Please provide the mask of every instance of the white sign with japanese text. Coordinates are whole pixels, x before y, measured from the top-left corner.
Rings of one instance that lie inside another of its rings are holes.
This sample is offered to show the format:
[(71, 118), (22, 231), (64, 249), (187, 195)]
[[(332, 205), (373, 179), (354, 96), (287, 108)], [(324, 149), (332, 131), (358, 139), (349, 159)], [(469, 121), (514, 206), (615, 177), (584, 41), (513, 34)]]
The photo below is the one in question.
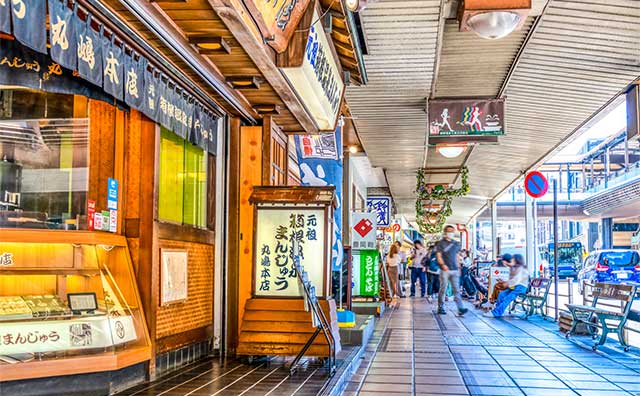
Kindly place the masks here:
[(0, 327), (0, 355), (28, 353), (36, 353), (97, 348), (104, 348), (125, 343), (137, 339), (132, 316), (109, 317), (105, 315), (83, 318), (79, 317), (68, 320), (59, 320), (27, 322), (3, 323)]
[(311, 284), (315, 286), (320, 297), (323, 293), (326, 260), (325, 253), (326, 246), (325, 237), (325, 213), (323, 209), (285, 208), (257, 208), (256, 249), (254, 260), (254, 288), (256, 296), (275, 297), (294, 297), (301, 296), (293, 261), (293, 254), (292, 243), (297, 241), (301, 264), (304, 269), (308, 274)]

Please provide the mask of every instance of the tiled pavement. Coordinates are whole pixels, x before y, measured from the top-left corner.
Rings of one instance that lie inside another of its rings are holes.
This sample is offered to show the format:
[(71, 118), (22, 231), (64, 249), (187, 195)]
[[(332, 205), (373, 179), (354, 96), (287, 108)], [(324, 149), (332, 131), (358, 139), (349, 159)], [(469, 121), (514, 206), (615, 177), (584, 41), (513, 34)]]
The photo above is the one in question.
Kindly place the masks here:
[(439, 316), (433, 313), (434, 307), (423, 300), (402, 299), (377, 326), (376, 335), (368, 347), (363, 363), (345, 392), (345, 396), (420, 395), (481, 395), (504, 396), (512, 395), (551, 396), (577, 395), (596, 396), (640, 395), (640, 357), (633, 353), (623, 354), (614, 347), (603, 348), (604, 352), (591, 352), (590, 344), (567, 340), (556, 331), (558, 325), (540, 320), (525, 321), (517, 318), (496, 319), (480, 317), (475, 311), (460, 319), (450, 310), (447, 315)]
[(291, 377), (287, 368), (291, 360), (282, 358), (263, 359), (250, 365), (235, 360), (227, 361), (221, 361), (216, 358), (199, 362), (189, 366), (149, 384), (140, 385), (117, 395), (120, 396), (254, 396), (309, 396), (319, 394), (325, 386), (328, 378), (328, 368), (315, 359), (305, 359), (301, 368)]

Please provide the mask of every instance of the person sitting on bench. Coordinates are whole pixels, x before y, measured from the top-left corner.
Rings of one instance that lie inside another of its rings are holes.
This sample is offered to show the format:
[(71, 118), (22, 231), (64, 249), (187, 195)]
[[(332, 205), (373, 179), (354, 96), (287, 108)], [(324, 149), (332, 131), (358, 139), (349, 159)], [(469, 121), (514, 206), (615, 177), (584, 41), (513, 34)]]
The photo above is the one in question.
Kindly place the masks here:
[(518, 295), (526, 293), (528, 288), (529, 280), (528, 270), (524, 262), (524, 257), (517, 253), (509, 264), (510, 268), (509, 280), (505, 283), (507, 284), (507, 289), (502, 291), (499, 295), (494, 310), (487, 312), (482, 316), (489, 317), (494, 317), (498, 318), (503, 316), (510, 304), (516, 299)]

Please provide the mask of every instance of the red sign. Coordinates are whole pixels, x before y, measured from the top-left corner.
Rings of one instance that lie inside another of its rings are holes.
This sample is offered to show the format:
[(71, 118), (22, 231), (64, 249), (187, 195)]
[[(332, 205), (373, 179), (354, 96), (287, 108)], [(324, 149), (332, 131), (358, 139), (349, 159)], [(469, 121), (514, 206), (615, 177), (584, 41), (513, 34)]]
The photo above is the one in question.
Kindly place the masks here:
[(531, 197), (535, 198), (539, 198), (543, 196), (547, 193), (549, 186), (548, 181), (544, 175), (540, 172), (536, 171), (531, 171), (533, 172), (529, 172), (525, 178), (524, 185), (526, 191)]
[(363, 218), (354, 226), (354, 229), (360, 236), (364, 238), (367, 234), (373, 230), (373, 226), (371, 221), (369, 219)]
[(87, 205), (88, 205), (87, 216), (87, 227), (90, 231), (94, 230), (94, 226), (95, 208), (95, 201), (93, 200), (88, 200)]

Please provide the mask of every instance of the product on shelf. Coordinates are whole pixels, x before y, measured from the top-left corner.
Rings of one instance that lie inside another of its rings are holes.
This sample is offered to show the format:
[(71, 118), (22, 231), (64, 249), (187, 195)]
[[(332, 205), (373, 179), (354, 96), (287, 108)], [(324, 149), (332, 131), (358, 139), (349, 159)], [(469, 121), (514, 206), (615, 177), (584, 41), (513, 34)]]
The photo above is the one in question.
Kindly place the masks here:
[(31, 318), (32, 316), (32, 312), (26, 302), (21, 297), (17, 296), (0, 297), (0, 320), (11, 320)]
[(71, 315), (71, 311), (60, 298), (54, 295), (31, 295), (22, 297), (31, 310), (34, 317), (43, 317), (54, 316)]

